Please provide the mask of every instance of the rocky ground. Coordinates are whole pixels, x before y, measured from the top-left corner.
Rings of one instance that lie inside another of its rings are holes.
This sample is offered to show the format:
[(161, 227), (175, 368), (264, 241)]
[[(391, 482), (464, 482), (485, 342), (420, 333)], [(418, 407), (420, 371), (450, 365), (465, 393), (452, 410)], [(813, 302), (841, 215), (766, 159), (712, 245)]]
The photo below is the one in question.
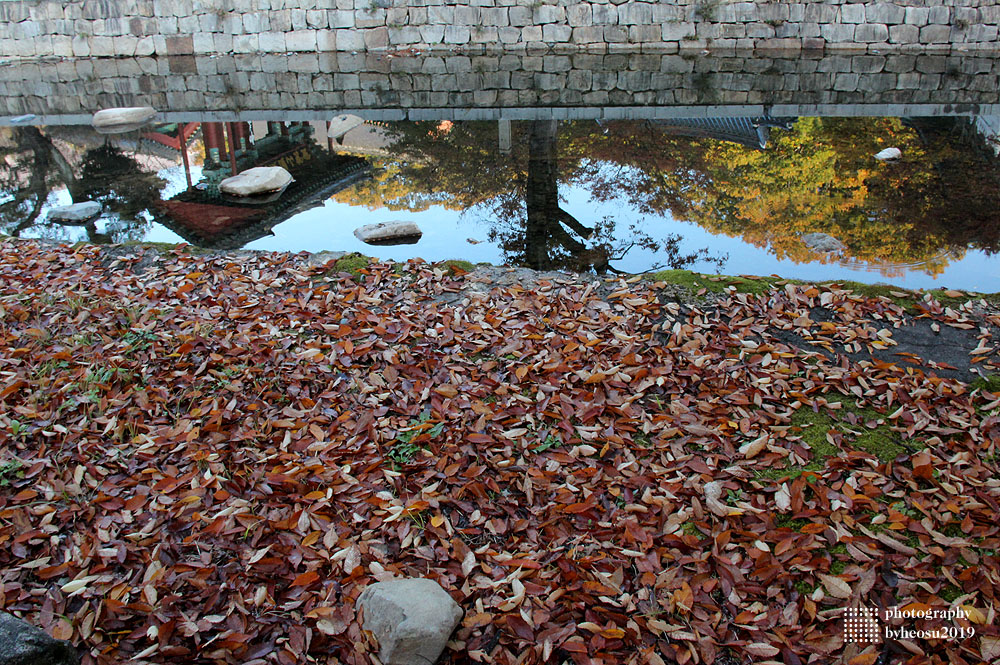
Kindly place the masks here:
[[(438, 580), (465, 613), (441, 661), (505, 663), (979, 663), (1000, 656), (995, 611), (999, 564), (997, 317), (990, 300), (955, 291), (930, 294), (720, 277), (600, 278), (459, 265), (381, 264), (348, 256), (268, 254), (197, 255), (182, 249), (67, 247), (3, 239), (0, 257), (0, 607), (78, 645), (84, 662), (370, 663), (377, 649), (358, 626), (355, 602), (367, 585), (398, 575)], [(849, 607), (945, 608), (963, 607), (961, 619), (895, 619), (890, 628), (966, 628), (962, 637), (891, 639), (872, 646), (845, 639), (843, 617)]]

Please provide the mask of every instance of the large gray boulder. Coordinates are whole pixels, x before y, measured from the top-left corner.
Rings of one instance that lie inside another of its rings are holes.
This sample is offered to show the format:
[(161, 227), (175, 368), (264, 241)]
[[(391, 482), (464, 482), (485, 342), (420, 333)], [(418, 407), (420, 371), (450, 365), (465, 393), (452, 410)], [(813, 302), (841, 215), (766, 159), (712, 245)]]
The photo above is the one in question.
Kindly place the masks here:
[(156, 115), (156, 111), (151, 107), (128, 107), (122, 108), (105, 109), (95, 113), (92, 118), (92, 126), (100, 133), (107, 134), (122, 133), (134, 130), (142, 127), (149, 123)]
[(240, 197), (245, 197), (281, 191), (293, 181), (291, 174), (282, 167), (272, 166), (274, 167), (254, 167), (221, 181), (219, 188), (223, 193)]
[(433, 665), (444, 649), (449, 637), (464, 615), (462, 609), (441, 586), (433, 580), (419, 578), (384, 581), (368, 586), (358, 599), (358, 605), (363, 611), (363, 628), (373, 633), (380, 646), (379, 659), (386, 665)]
[(40, 629), (5, 612), (0, 612), (0, 665), (79, 665), (79, 657), (74, 647), (68, 642), (53, 638)]
[(58, 222), (77, 223), (83, 223), (99, 215), (103, 209), (100, 203), (92, 201), (87, 201), (65, 206), (56, 207), (49, 210), (48, 219)]

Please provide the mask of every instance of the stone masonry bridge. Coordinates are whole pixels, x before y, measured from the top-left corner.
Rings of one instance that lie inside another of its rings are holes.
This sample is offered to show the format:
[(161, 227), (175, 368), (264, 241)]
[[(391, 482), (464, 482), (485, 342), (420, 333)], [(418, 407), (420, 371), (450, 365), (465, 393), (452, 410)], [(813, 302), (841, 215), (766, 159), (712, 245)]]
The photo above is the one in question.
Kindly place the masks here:
[(106, 107), (152, 105), (169, 121), (283, 119), (296, 120), (329, 119), (333, 113), (355, 112), (370, 120), (473, 119), (676, 118), (702, 116), (793, 117), (815, 115), (874, 115), (897, 116), (943, 115), (1000, 116), (1000, 59), (981, 55), (873, 54), (755, 55), (535, 53), (521, 53), (468, 55), (447, 52), (395, 58), (383, 53), (312, 53), (308, 54), (142, 57), (26, 62), (0, 68), (0, 117), (0, 123), (9, 123), (12, 116), (35, 114), (34, 122), (52, 124), (89, 123), (91, 113)]

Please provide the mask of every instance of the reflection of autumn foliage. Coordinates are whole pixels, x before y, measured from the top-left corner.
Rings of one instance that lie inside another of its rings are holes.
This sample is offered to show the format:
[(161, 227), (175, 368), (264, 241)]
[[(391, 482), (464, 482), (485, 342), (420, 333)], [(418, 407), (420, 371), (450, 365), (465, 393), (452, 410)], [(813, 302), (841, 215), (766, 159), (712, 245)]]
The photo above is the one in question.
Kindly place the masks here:
[(373, 181), (359, 184), (336, 195), (335, 200), (374, 209), (384, 207), (393, 210), (421, 211), (432, 205), (440, 205), (450, 209), (464, 210), (488, 203), (490, 208), (497, 206), (509, 211), (523, 205), (527, 160), (527, 146), (517, 141), (513, 155), (502, 155), (497, 149), (497, 125), (489, 122), (460, 122), (444, 128), (438, 122), (417, 122), (413, 123), (392, 123), (385, 130), (393, 142), (387, 149), (398, 157), (381, 164)]
[(388, 149), (399, 157), (381, 163), (374, 181), (362, 183), (333, 197), (338, 201), (378, 209), (421, 211), (432, 205), (482, 212), (490, 225), (489, 238), (502, 248), (506, 262), (535, 268), (607, 271), (634, 245), (655, 251), (667, 267), (683, 267), (703, 259), (718, 261), (703, 250), (687, 254), (680, 251), (680, 238), (672, 233), (655, 239), (634, 230), (620, 233), (614, 220), (577, 219), (563, 209), (558, 190), (559, 183), (577, 182), (586, 171), (587, 154), (579, 150), (581, 138), (602, 130), (593, 122), (560, 123), (556, 121), (513, 122), (511, 151), (499, 151), (497, 123), (489, 122), (444, 123), (400, 123), (389, 126), (387, 133), (394, 141)]
[[(997, 170), (966, 133), (967, 123), (959, 119), (905, 122), (892, 118), (802, 118), (788, 131), (773, 128), (767, 150), (755, 150), (738, 144), (672, 134), (669, 126), (650, 122), (613, 122), (603, 126), (591, 121), (559, 122), (558, 139), (544, 162), (558, 164), (558, 181), (586, 188), (597, 201), (626, 200), (640, 213), (693, 221), (714, 232), (733, 236), (796, 262), (839, 260), (814, 254), (800, 240), (802, 233), (825, 232), (847, 244), (849, 260), (891, 273), (897, 265), (914, 265), (931, 274), (940, 273), (951, 259), (972, 247), (995, 253), (1000, 246), (1000, 227), (996, 222), (1000, 196)], [(432, 123), (400, 123), (390, 128), (396, 154), (410, 156), (386, 162), (376, 182), (360, 185), (337, 196), (337, 200), (377, 208), (421, 210), (431, 205), (485, 210), (494, 221), (494, 237), (506, 237), (509, 250), (517, 255), (515, 236), (523, 234), (532, 162), (537, 170), (542, 161), (530, 159), (533, 123), (513, 123), (511, 152), (503, 155), (497, 148), (497, 125), (490, 122), (459, 122), (445, 129)], [(898, 164), (875, 161), (874, 154), (891, 145), (902, 150), (903, 158)]]
[[(953, 122), (919, 133), (893, 118), (808, 118), (797, 121), (791, 131), (771, 131), (771, 145), (763, 152), (708, 139), (679, 138), (659, 131), (654, 125), (621, 124), (612, 126), (608, 135), (593, 142), (593, 159), (617, 163), (619, 169), (590, 168), (591, 190), (603, 198), (624, 197), (647, 214), (670, 212), (677, 218), (695, 221), (711, 231), (739, 237), (755, 246), (768, 247), (779, 257), (802, 262), (818, 259), (799, 239), (804, 232), (826, 232), (845, 243), (853, 260), (884, 266), (919, 263), (931, 275), (941, 271), (951, 256), (970, 246), (996, 252), (998, 196), (995, 171), (961, 133), (961, 126)], [(899, 164), (879, 163), (872, 155), (890, 145), (901, 149), (904, 156)]]

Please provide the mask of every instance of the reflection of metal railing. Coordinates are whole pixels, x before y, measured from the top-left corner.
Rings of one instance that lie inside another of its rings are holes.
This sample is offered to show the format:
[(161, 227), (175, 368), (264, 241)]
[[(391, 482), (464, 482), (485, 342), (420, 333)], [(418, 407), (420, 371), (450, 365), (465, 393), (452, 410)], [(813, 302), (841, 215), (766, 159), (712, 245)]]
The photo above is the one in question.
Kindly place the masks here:
[(766, 149), (770, 128), (774, 127), (789, 130), (796, 118), (773, 118), (769, 116), (762, 117), (723, 117), (681, 118), (651, 121), (658, 129), (670, 134), (702, 138), (709, 138), (736, 143), (751, 148)]

